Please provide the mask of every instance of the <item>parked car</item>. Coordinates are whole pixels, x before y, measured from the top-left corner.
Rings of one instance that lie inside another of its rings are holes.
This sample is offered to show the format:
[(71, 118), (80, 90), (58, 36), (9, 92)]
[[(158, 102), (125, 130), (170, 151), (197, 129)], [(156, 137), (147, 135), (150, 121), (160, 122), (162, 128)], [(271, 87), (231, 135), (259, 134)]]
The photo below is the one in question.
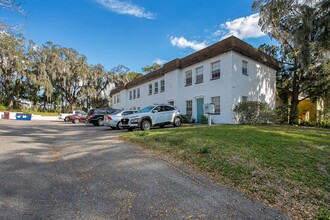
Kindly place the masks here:
[(104, 117), (104, 115), (110, 114), (118, 110), (119, 109), (107, 108), (96, 108), (98, 109), (93, 109), (89, 110), (89, 111), (86, 118), (86, 122), (89, 123), (93, 124), (95, 126), (99, 126), (103, 125)]
[(87, 113), (77, 113), (79, 114), (75, 114), (67, 116), (64, 121), (75, 123), (86, 122)]
[(107, 126), (112, 128), (113, 129), (122, 129), (121, 124), (121, 120), (124, 116), (136, 113), (138, 112), (135, 110), (119, 110), (117, 111), (116, 111), (111, 114), (105, 115), (104, 118), (104, 126)]
[(131, 131), (136, 128), (141, 128), (141, 130), (148, 130), (152, 128), (150, 127), (157, 126), (163, 127), (166, 125), (172, 125), (176, 127), (181, 126), (181, 122), (182, 120), (179, 112), (174, 106), (165, 104), (163, 105), (152, 105), (140, 110), (138, 113), (126, 116), (121, 119), (121, 125), (123, 129), (127, 129)]
[(59, 119), (62, 120), (66, 121), (66, 117), (74, 114), (88, 114), (86, 112), (79, 110), (73, 110), (73, 112), (71, 113), (60, 113)]

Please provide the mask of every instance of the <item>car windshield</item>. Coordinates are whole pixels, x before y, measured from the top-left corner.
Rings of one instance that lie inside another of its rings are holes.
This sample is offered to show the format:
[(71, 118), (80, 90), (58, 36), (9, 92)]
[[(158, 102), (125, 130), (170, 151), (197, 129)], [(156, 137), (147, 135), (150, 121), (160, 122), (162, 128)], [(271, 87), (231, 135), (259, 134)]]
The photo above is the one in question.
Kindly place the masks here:
[(117, 109), (119, 110), (115, 110), (115, 111), (110, 113), (110, 114), (114, 115), (119, 113), (123, 111), (121, 110)]
[(151, 111), (155, 106), (149, 106), (147, 107), (146, 107), (140, 110), (138, 113), (146, 113)]

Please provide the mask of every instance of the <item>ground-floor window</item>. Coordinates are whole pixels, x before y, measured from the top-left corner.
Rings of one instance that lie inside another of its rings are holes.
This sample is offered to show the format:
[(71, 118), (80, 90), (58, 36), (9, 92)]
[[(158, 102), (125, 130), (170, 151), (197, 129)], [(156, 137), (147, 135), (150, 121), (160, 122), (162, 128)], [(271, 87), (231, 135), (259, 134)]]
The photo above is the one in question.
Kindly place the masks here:
[(187, 100), (186, 103), (186, 114), (192, 115), (192, 100)]
[(211, 97), (211, 104), (212, 102), (215, 106), (215, 114), (220, 114), (220, 96), (214, 96), (216, 97)]
[(168, 101), (168, 104), (174, 106), (174, 101)]

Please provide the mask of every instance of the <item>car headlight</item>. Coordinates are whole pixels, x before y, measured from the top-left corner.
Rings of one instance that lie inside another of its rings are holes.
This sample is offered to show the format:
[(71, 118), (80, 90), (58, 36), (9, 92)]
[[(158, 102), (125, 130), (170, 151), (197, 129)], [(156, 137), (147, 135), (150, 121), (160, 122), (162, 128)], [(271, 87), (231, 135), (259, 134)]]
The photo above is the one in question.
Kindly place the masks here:
[(141, 118), (135, 118), (131, 120), (131, 124), (136, 124), (140, 122), (141, 120)]

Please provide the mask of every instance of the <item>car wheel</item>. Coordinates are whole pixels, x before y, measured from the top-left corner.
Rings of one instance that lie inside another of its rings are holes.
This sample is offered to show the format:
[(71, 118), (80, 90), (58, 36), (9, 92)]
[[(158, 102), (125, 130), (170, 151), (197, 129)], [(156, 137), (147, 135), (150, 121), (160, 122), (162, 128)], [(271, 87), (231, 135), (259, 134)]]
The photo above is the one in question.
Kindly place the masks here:
[(179, 117), (175, 117), (173, 125), (175, 126), (173, 127), (180, 127), (181, 125), (181, 119)]
[(97, 125), (100, 126), (103, 124), (103, 120), (102, 119), (98, 119), (97, 121)]
[(66, 116), (64, 119), (64, 122), (67, 122), (68, 120), (68, 118)]
[(75, 123), (75, 124), (80, 122), (79, 119), (75, 119), (74, 118), (73, 123)]
[(121, 130), (123, 129), (122, 126), (121, 122), (118, 122), (116, 128), (116, 129)]
[(151, 124), (149, 120), (143, 120), (141, 123), (141, 130), (150, 130), (151, 126)]

